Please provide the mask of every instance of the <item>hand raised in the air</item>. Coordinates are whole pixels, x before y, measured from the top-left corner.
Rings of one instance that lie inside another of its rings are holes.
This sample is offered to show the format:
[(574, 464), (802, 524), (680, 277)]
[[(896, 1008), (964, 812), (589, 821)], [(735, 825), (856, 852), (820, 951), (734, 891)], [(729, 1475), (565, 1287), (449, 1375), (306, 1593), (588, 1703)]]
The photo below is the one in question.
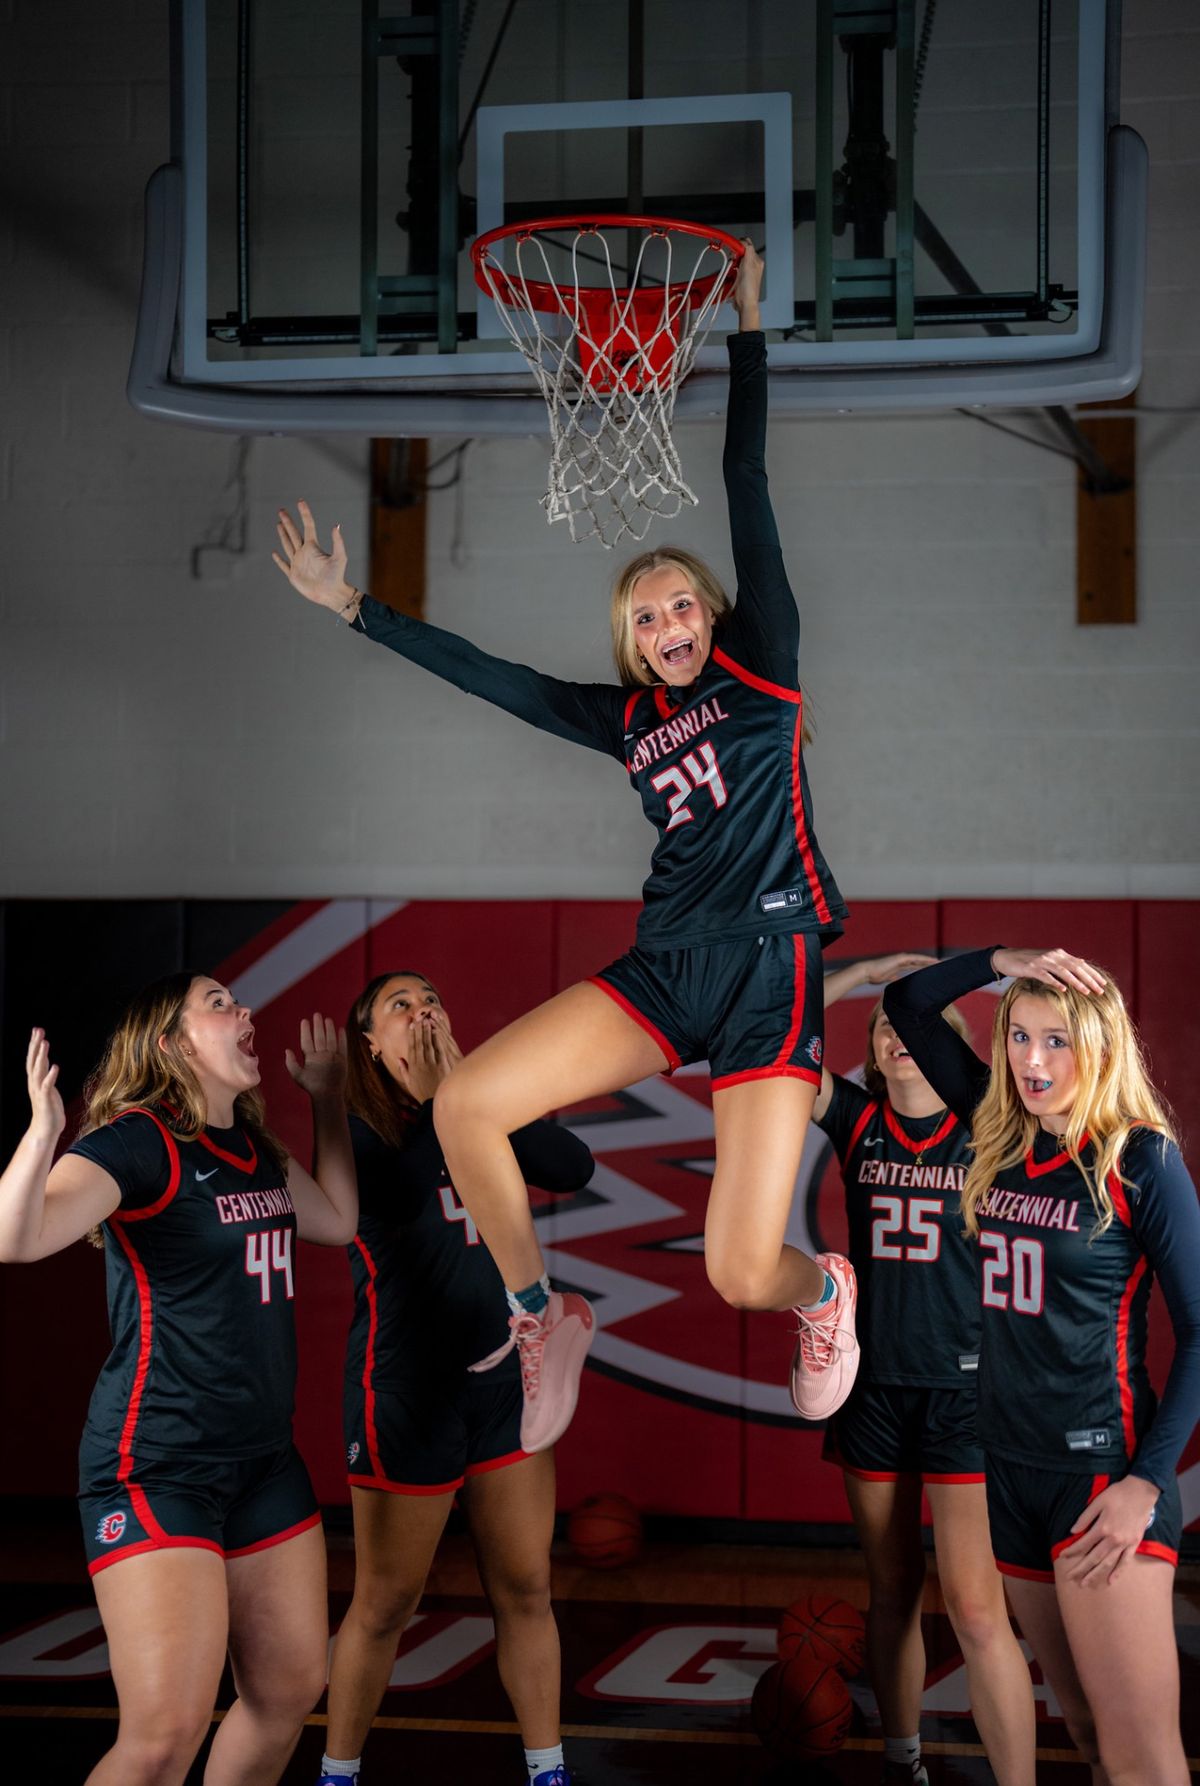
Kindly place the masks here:
[(340, 524), (333, 528), (330, 553), (326, 553), (319, 545), (315, 522), (309, 505), (302, 498), (297, 504), (300, 527), (285, 510), (278, 511), (277, 531), (283, 555), (273, 551), (272, 560), (305, 599), (336, 612), (346, 612), (346, 619), (352, 618), (359, 592), (345, 580), (347, 557)]
[(1104, 992), (1107, 983), (1104, 976), (1089, 962), (1062, 949), (1014, 949), (1002, 948), (993, 952), (992, 964), (996, 974), (1014, 978), (1032, 978), (1058, 990), (1066, 988), (1089, 994)]
[(858, 964), (862, 974), (862, 984), (885, 985), (923, 968), (936, 965), (938, 957), (918, 953), (902, 952), (894, 954), (865, 960)]
[(1128, 1475), (1110, 1485), (1092, 1499), (1071, 1528), (1074, 1541), (1063, 1555), (1062, 1575), (1072, 1583), (1094, 1587), (1104, 1587), (1119, 1577), (1127, 1560), (1135, 1556), (1146, 1535), (1159, 1492), (1155, 1485), (1140, 1477)]
[(345, 1088), (347, 1065), (346, 1031), (339, 1029), (333, 1020), (315, 1012), (312, 1019), (301, 1021), (299, 1058), (290, 1048), (284, 1052), (287, 1070), (295, 1082), (313, 1099), (341, 1097)]
[(407, 1045), (408, 1057), (397, 1075), (405, 1091), (419, 1104), (431, 1099), (438, 1086), (462, 1059), (462, 1052), (454, 1040), (443, 1012), (439, 1009), (431, 1009), (417, 1014), (409, 1028)]
[(738, 315), (740, 329), (747, 331), (761, 329), (761, 322), (759, 310), (761, 288), (764, 274), (764, 263), (757, 251), (751, 238), (743, 237), (745, 253), (739, 265), (735, 284), (731, 296), (731, 302)]
[(33, 1028), (26, 1057), (27, 1083), (31, 1109), (30, 1133), (43, 1142), (56, 1140), (65, 1127), (65, 1109), (57, 1084), (59, 1068), (50, 1062), (48, 1041), (42, 1028)]

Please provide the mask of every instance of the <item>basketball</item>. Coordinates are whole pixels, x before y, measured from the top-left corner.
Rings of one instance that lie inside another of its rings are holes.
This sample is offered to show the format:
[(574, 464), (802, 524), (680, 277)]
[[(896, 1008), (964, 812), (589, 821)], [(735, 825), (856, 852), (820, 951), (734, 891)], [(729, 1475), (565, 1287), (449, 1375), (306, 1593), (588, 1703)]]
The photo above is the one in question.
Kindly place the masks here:
[(803, 1655), (837, 1669), (844, 1675), (853, 1676), (859, 1672), (863, 1664), (865, 1645), (865, 1626), (861, 1614), (845, 1600), (826, 1594), (809, 1594), (801, 1597), (785, 1609), (779, 1622), (777, 1647), (780, 1659), (784, 1661)]
[(837, 1752), (847, 1735), (854, 1708), (844, 1681), (835, 1668), (805, 1653), (770, 1666), (756, 1684), (751, 1703), (751, 1718), (758, 1737), (771, 1754), (782, 1760), (816, 1760)]
[(568, 1521), (568, 1539), (577, 1560), (597, 1569), (617, 1568), (634, 1561), (640, 1552), (642, 1543), (642, 1520), (637, 1508), (620, 1494), (599, 1494), (588, 1497), (573, 1510)]

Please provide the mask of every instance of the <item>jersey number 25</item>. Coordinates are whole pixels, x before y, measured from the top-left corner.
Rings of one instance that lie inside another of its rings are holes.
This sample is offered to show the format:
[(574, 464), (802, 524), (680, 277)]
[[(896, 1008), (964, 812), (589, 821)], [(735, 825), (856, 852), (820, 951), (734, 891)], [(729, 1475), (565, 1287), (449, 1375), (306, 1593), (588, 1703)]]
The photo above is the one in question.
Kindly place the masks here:
[[(872, 1258), (910, 1262), (935, 1262), (939, 1257), (941, 1232), (938, 1222), (943, 1206), (941, 1198), (905, 1198), (887, 1195), (873, 1195), (870, 1206), (876, 1218), (872, 1221)], [(903, 1240), (894, 1240), (892, 1236), (903, 1236)]]

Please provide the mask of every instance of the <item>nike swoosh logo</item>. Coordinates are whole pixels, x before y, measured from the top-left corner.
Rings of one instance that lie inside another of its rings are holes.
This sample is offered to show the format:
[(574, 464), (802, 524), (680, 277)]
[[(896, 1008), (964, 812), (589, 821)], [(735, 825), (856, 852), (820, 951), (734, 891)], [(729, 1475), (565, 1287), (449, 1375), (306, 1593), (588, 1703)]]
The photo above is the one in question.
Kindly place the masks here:
[(203, 1182), (215, 1174), (220, 1168), (214, 1168), (207, 1172), (202, 1173), (197, 1170), (195, 1176), (197, 1182)]
[(861, 1145), (865, 1148), (875, 1146), (882, 1145), (882, 1137), (867, 1138), (862, 1141)]

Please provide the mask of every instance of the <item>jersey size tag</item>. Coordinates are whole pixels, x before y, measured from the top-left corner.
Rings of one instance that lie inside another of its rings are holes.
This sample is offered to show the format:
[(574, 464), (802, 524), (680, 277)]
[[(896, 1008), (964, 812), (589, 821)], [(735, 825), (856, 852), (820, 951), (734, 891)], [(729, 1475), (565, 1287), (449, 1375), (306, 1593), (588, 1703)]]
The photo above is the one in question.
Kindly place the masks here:
[(758, 898), (760, 909), (766, 914), (803, 907), (805, 900), (805, 893), (803, 888), (790, 888), (792, 889), (777, 890), (761, 894)]
[(958, 1359), (958, 1366), (961, 1372), (973, 1373), (978, 1371), (978, 1353), (974, 1354), (959, 1354)]
[(1112, 1441), (1109, 1429), (1095, 1428), (1093, 1429), (1079, 1429), (1067, 1431), (1064, 1435), (1069, 1451), (1083, 1451), (1099, 1449), (1110, 1449)]

